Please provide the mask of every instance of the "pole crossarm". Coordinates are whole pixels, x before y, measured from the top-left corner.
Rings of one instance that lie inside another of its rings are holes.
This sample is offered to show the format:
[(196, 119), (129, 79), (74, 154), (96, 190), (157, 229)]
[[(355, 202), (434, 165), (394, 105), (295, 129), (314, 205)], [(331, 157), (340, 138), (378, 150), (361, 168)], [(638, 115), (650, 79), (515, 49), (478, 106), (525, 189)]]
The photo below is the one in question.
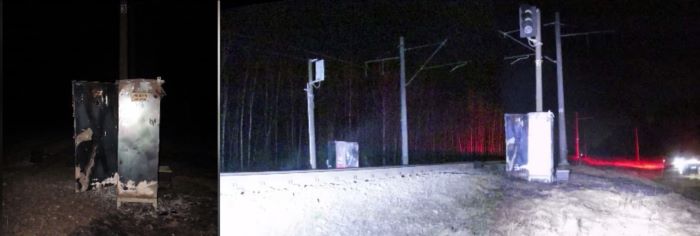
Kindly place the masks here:
[(435, 50), (426, 60), (421, 66), (408, 81), (405, 86), (408, 86), (417, 76), (425, 67), (430, 61), (439, 51), (446, 43), (448, 39), (445, 39), (440, 43), (439, 47), (435, 49)]
[[(507, 34), (510, 34), (520, 32), (520, 30), (518, 29), (514, 29), (516, 30), (512, 30), (503, 32), (499, 31), (499, 32)], [(554, 22), (549, 22), (551, 23), (546, 23), (542, 25), (543, 27), (552, 26), (556, 23)], [(561, 26), (569, 26), (571, 25), (560, 23)]]
[(460, 61), (442, 64), (438, 65), (428, 66), (423, 69), (425, 70), (436, 69), (438, 68), (450, 66), (455, 66), (449, 71), (451, 72), (459, 68), (464, 66), (470, 62), (472, 62), (468, 60), (463, 60), (465, 61)]
[(523, 54), (519, 55), (509, 56), (504, 57), (504, 61), (505, 60), (517, 59), (525, 57), (526, 58), (532, 56), (534, 56), (534, 53), (530, 53), (528, 54)]
[(615, 31), (613, 30), (603, 30), (599, 31), (593, 31), (577, 33), (562, 34), (561, 37), (569, 37), (587, 35), (596, 34), (600, 34), (615, 33)]
[(394, 60), (399, 60), (399, 57), (386, 57), (388, 58), (384, 58), (369, 60), (364, 62), (365, 77), (369, 76), (368, 75), (368, 65), (371, 63), (375, 63), (387, 61)]
[(528, 59), (530, 57), (536, 55), (533, 53), (529, 53), (531, 54), (525, 54), (513, 56), (504, 57), (504, 60), (509, 60), (516, 59), (510, 63), (512, 65), (522, 60)]
[(363, 62), (366, 64), (380, 62), (391, 60), (397, 60), (400, 58), (398, 57), (386, 57), (388, 58), (383, 58), (370, 60)]
[[(543, 26), (554, 26), (556, 22), (551, 22), (549, 23), (543, 24)], [(575, 27), (576, 26), (568, 24), (560, 23), (558, 24), (561, 26), (567, 27), (571, 26)]]
[[(510, 39), (521, 45), (529, 50), (533, 51), (534, 53), (535, 49), (525, 43), (522, 42), (511, 36), (506, 32), (501, 31), (497, 31), (500, 33), (505, 37)], [(553, 59), (547, 56), (542, 56), (546, 59), (552, 63), (555, 63), (556, 65), (556, 60)]]
[(418, 49), (429, 47), (437, 45), (443, 44), (444, 40), (443, 42), (434, 43), (421, 45), (419, 46), (408, 48), (405, 49), (405, 51), (408, 51)]

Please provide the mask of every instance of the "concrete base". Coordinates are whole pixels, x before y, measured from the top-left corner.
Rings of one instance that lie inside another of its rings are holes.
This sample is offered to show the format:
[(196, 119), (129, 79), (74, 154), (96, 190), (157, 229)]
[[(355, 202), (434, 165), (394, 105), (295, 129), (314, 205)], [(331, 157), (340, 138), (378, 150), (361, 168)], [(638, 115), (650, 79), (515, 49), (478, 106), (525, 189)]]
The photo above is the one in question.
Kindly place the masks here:
[(568, 169), (557, 169), (555, 174), (556, 176), (556, 181), (567, 181), (569, 180), (570, 170)]
[(119, 208), (123, 202), (133, 202), (146, 203), (150, 203), (153, 205), (154, 209), (157, 209), (157, 198), (144, 198), (126, 197), (117, 197), (117, 208)]

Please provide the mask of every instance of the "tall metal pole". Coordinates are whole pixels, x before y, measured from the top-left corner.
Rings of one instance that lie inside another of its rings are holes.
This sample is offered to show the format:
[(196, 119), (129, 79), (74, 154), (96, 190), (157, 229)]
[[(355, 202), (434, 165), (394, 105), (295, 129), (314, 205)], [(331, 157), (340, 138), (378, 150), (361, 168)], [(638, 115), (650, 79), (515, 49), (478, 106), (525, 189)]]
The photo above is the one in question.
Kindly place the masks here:
[[(0, 22), (0, 52), (4, 52), (4, 46), (3, 48), (4, 42), (3, 43), (4, 34), (4, 24), (1, 19)], [(3, 115), (4, 117), (3, 111), (4, 107), (0, 107), (0, 133), (2, 133), (3, 129)], [(3, 53), (0, 53), (0, 74), (4, 75), (3, 66), (4, 63), (3, 58)], [(3, 1), (0, 1), (0, 12), (4, 12), (4, 10)], [(0, 95), (0, 104), (5, 104), (3, 98), (4, 96)], [(3, 85), (3, 79), (0, 79), (0, 89), (4, 88)], [(3, 147), (3, 142), (0, 142), (0, 150), (4, 150)], [(4, 160), (0, 160), (0, 164), (4, 162)]]
[(314, 105), (313, 82), (313, 62), (316, 60), (309, 60), (308, 65), (308, 72), (309, 80), (306, 87), (307, 97), (308, 124), (309, 140), (309, 154), (311, 169), (316, 169), (316, 159), (315, 136), (314, 113)]
[(127, 60), (128, 42), (127, 44), (128, 36), (128, 31), (127, 26), (128, 22), (127, 11), (127, 0), (121, 0), (120, 5), (120, 19), (119, 24), (120, 28), (119, 41), (119, 72), (118, 79), (123, 80), (128, 79), (128, 67)]
[[(221, 18), (220, 11), (221, 13), (220, 5), (220, 1), (217, 1), (217, 114), (222, 114), (221, 113), (221, 33), (220, 35), (221, 29)], [(217, 130), (220, 132), (217, 132), (217, 155), (221, 161), (217, 164), (219, 173), (221, 173), (221, 169), (226, 166), (224, 161), (225, 159), (221, 154), (222, 149), (221, 136), (222, 131), (221, 126), (221, 116), (217, 115)]]
[(560, 152), (559, 166), (565, 166), (569, 165), (567, 158), (567, 153), (568, 155), (566, 128), (564, 91), (563, 87), (563, 59), (561, 45), (561, 32), (560, 23), (559, 12), (555, 12), (555, 31), (556, 45), (557, 84), (558, 106), (558, 117), (559, 139), (559, 154)]
[[(536, 25), (537, 29), (535, 42), (536, 48), (535, 58), (536, 72), (536, 112), (542, 112), (542, 52), (541, 48), (542, 44), (541, 37), (541, 24), (539, 20)], [(537, 19), (541, 19), (540, 16), (540, 10), (536, 9)]]
[(402, 165), (408, 165), (408, 151), (407, 116), (406, 97), (405, 64), (405, 55), (404, 38), (400, 37), (399, 53), (400, 59), (400, 85), (401, 107), (401, 121), (402, 143)]
[(576, 133), (575, 142), (575, 150), (576, 160), (579, 160), (579, 162), (581, 157), (580, 155), (580, 151), (579, 140), (580, 142), (579, 133), (579, 119), (578, 112), (575, 112), (575, 135)]

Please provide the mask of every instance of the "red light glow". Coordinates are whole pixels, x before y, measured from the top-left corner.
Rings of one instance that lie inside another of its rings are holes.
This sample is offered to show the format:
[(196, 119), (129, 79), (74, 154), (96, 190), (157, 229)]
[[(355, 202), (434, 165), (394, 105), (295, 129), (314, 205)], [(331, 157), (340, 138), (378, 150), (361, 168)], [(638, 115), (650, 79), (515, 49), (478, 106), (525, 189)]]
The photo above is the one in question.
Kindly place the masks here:
[(604, 157), (589, 156), (585, 155), (580, 158), (576, 158), (575, 156), (570, 156), (570, 161), (580, 161), (588, 165), (595, 166), (607, 166), (616, 167), (631, 168), (647, 170), (661, 170), (665, 168), (665, 164), (664, 157), (647, 157), (638, 159), (624, 156)]

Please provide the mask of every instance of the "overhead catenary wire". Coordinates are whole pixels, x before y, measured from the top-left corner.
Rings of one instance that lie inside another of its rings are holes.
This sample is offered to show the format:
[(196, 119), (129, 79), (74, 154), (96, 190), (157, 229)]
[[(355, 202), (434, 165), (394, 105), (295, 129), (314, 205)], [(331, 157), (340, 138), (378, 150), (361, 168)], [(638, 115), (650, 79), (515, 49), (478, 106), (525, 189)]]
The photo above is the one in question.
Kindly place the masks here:
[(362, 66), (357, 65), (357, 63), (334, 56), (319, 52), (313, 51), (303, 48), (295, 46), (289, 45), (285, 45), (275, 42), (271, 42), (268, 40), (262, 40), (258, 38), (251, 36), (239, 33), (233, 33), (234, 36), (241, 38), (248, 39), (255, 42), (264, 44), (280, 46), (286, 47), (306, 53), (322, 57), (325, 59), (337, 61), (346, 64), (361, 68)]
[(574, 36), (587, 35), (585, 36), (592, 34), (600, 34), (615, 33), (615, 31), (611, 30), (603, 30), (599, 31), (593, 31), (577, 33), (562, 34), (561, 37), (570, 37)]
[(273, 50), (267, 49), (263, 49), (255, 46), (249, 45), (247, 46), (240, 45), (236, 46), (238, 47), (249, 50), (253, 50), (267, 54), (273, 56), (280, 56), (284, 57), (298, 61), (301, 61), (305, 63), (309, 60), (308, 59), (288, 54)]
[(439, 46), (426, 60), (421, 66), (414, 74), (408, 82), (406, 82), (406, 86), (410, 85), (410, 84), (425, 67), (430, 61), (440, 50), (446, 43), (448, 39), (447, 38), (441, 42)]
[[(499, 33), (505, 37), (510, 39), (521, 45), (529, 50), (530, 50), (534, 52), (536, 50), (531, 47), (531, 46), (524, 43), (511, 36), (507, 33), (502, 31), (498, 31)], [(543, 56), (544, 58), (553, 63), (557, 63), (555, 62), (557, 61), (547, 56)]]
[(423, 69), (426, 70), (427, 70), (440, 68), (450, 66), (455, 66), (449, 71), (451, 72), (459, 68), (464, 66), (470, 62), (472, 62), (468, 60), (464, 60), (466, 61), (460, 61), (442, 64), (438, 65), (428, 66)]

